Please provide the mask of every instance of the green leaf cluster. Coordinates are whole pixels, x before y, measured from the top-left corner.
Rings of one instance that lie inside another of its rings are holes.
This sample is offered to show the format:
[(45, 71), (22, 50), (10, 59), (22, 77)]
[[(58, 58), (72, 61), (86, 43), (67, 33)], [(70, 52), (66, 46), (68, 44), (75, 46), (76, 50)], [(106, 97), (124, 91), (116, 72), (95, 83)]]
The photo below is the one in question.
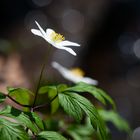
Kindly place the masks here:
[(112, 98), (101, 89), (94, 86), (92, 86), (88, 84), (81, 82), (76, 85), (67, 89), (68, 92), (73, 92), (84, 93), (88, 93), (92, 95), (99, 101), (105, 105), (107, 105), (107, 102), (111, 104), (114, 109), (116, 109), (116, 108), (115, 104)]
[[(7, 106), (7, 107), (1, 110), (0, 111), (0, 140), (25, 140), (34, 139), (35, 136), (38, 140), (42, 139), (51, 140), (57, 140), (55, 139), (62, 140), (66, 140), (62, 135), (56, 132), (50, 131), (45, 131), (45, 129), (43, 121), (35, 112), (26, 113), (28, 112), (22, 112), (19, 110), (13, 108), (9, 106)], [(26, 130), (30, 131), (33, 134), (29, 134)]]
[(9, 96), (14, 98), (15, 100), (21, 104), (30, 105), (33, 103), (34, 96), (34, 92), (33, 94), (30, 90), (23, 88), (9, 88), (11, 87), (7, 88)]
[(23, 140), (29, 140), (29, 138), (28, 134), (27, 134), (22, 126), (16, 123), (11, 122), (4, 118), (0, 118), (0, 140), (20, 140), (18, 139)]
[[(115, 104), (112, 98), (106, 93), (101, 89), (87, 84), (82, 82), (70, 87), (64, 84), (56, 85), (49, 85), (41, 87), (38, 91), (39, 95), (43, 95), (47, 96), (49, 100), (42, 106), (47, 108), (50, 104), (52, 116), (58, 109), (60, 105), (65, 112), (76, 120), (79, 125), (74, 124), (69, 127), (64, 131), (75, 140), (79, 140), (83, 138), (86, 140), (90, 140), (92, 133), (97, 138), (101, 140), (107, 140), (109, 139), (107, 126), (105, 122), (109, 121), (113, 123), (119, 130), (129, 132), (130, 128), (127, 122), (118, 115)], [(1, 137), (6, 140), (31, 139), (38, 138), (36, 139), (57, 140), (55, 139), (62, 140), (66, 140), (60, 133), (49, 130), (44, 122), (38, 114), (30, 110), (32, 106), (34, 98), (34, 93), (27, 89), (23, 88), (8, 88), (8, 95), (4, 95), (3, 93), (0, 93), (0, 103), (4, 102), (7, 96), (8, 97), (13, 100), (20, 105), (28, 107), (28, 112), (21, 110), (16, 109), (12, 107), (8, 106), (0, 111), (0, 129)], [(112, 109), (109, 111), (103, 109), (99, 110), (86, 98), (82, 95), (88, 94), (87, 93), (91, 95), (95, 98), (101, 103), (105, 106), (109, 104), (112, 106)], [(85, 117), (88, 118), (88, 125), (83, 125), (79, 123), (85, 118)], [(33, 108), (38, 108), (43, 105), (36, 106)], [(86, 129), (91, 130), (86, 132)]]
[(110, 122), (114, 124), (114, 125), (118, 130), (128, 132), (128, 133), (131, 132), (131, 129), (127, 121), (120, 116), (117, 112), (113, 110), (108, 110), (110, 111), (106, 110), (100, 110), (102, 109), (98, 110), (99, 113), (103, 120), (107, 121), (105, 122)]

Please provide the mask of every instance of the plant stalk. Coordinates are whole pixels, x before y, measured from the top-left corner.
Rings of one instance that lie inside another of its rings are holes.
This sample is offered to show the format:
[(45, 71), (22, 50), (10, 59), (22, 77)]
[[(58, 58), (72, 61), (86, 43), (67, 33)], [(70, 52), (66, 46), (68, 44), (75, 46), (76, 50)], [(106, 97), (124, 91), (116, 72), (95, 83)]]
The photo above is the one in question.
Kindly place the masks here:
[(43, 74), (45, 67), (48, 62), (48, 58), (50, 53), (51, 48), (49, 48), (48, 55), (47, 54), (44, 62), (42, 66), (40, 74), (39, 79), (36, 90), (35, 91), (35, 96), (33, 104), (31, 108), (31, 111), (34, 111), (34, 109), (36, 102), (38, 94), (39, 89), (41, 84), (41, 79), (42, 81)]
[(59, 95), (55, 95), (57, 96), (53, 96), (55, 97), (51, 99), (50, 102), (39, 105), (34, 107), (34, 110), (47, 106)]

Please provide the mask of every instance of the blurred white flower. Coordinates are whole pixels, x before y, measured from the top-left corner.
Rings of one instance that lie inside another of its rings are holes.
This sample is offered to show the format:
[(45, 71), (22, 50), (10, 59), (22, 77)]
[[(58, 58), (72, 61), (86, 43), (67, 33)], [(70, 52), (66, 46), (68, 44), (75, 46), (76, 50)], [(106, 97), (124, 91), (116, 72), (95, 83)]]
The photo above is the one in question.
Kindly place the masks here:
[(88, 84), (97, 85), (98, 83), (98, 81), (93, 79), (89, 77), (84, 77), (84, 73), (81, 69), (77, 68), (72, 69), (70, 70), (64, 67), (56, 62), (52, 62), (52, 67), (58, 70), (62, 76), (66, 79), (75, 83), (82, 82), (84, 82)]
[(70, 48), (65, 46), (80, 46), (79, 44), (69, 41), (65, 40), (64, 36), (55, 32), (54, 30), (50, 29), (51, 28), (46, 29), (46, 33), (38, 23), (36, 20), (35, 22), (37, 25), (39, 29), (40, 30), (36, 29), (31, 29), (31, 32), (34, 34), (39, 36), (43, 38), (48, 42), (55, 47), (59, 49), (61, 49), (65, 50), (74, 55), (76, 55), (76, 53)]

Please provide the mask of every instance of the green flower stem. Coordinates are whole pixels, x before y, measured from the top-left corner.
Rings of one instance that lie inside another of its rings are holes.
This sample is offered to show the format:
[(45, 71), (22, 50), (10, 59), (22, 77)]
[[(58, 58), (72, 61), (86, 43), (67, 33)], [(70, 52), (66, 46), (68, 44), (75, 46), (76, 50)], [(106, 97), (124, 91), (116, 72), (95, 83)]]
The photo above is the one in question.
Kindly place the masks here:
[[(43, 74), (45, 67), (48, 62), (48, 58), (50, 53), (51, 48), (49, 48), (48, 55), (46, 55), (45, 61), (42, 66), (42, 68), (40, 74), (39, 79), (35, 93), (35, 96), (33, 104), (31, 108), (31, 111), (34, 111), (35, 104), (37, 99), (39, 89), (41, 82)], [(51, 47), (51, 46), (50, 45), (50, 47)]]
[(46, 65), (45, 62), (42, 67), (41, 72), (39, 78), (39, 79), (35, 93), (35, 97), (34, 100), (31, 111), (35, 110), (34, 109), (35, 104), (37, 99), (38, 92), (41, 82), (41, 81), (43, 74), (44, 69)]

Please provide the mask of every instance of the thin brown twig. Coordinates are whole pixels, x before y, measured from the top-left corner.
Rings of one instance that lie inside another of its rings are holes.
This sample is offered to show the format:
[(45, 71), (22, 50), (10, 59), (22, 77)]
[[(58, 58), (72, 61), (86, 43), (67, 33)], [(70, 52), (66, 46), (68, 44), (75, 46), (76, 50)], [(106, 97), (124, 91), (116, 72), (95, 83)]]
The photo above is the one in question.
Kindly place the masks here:
[(49, 105), (58, 95), (55, 95), (57, 96), (53, 96), (55, 97), (51, 99), (50, 102), (39, 105), (34, 107), (33, 109), (36, 110), (36, 109), (44, 107)]
[(26, 107), (31, 108), (31, 106), (29, 105), (25, 105), (18, 102), (10, 96), (6, 94), (3, 94), (10, 99), (17, 104), (23, 107)]

